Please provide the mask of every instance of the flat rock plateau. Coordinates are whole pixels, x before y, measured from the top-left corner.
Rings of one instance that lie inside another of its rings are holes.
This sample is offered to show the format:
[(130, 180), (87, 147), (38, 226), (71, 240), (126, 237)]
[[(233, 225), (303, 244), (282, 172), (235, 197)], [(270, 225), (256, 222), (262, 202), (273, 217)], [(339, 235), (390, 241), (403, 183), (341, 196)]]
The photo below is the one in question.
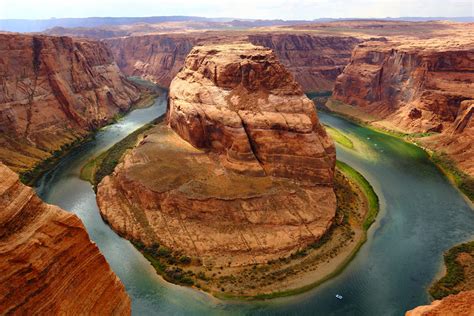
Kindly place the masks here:
[(20, 183), (18, 175), (0, 163), (0, 256), (0, 312), (10, 315), (57, 315), (61, 314), (74, 315), (84, 314), (107, 315), (131, 315), (131, 303), (123, 285), (113, 272), (95, 244), (91, 242), (85, 228), (78, 217), (59, 208), (42, 202), (32, 189)]

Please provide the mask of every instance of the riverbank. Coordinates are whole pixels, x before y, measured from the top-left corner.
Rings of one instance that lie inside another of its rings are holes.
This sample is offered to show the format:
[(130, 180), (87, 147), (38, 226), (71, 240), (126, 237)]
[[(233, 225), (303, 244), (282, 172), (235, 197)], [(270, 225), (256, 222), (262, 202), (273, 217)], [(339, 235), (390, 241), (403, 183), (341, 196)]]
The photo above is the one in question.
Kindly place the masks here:
[(324, 106), (318, 106), (318, 110), (327, 112), (343, 118), (367, 128), (371, 129), (375, 131), (395, 137), (407, 142), (415, 145), (422, 149), (427, 153), (431, 160), (438, 168), (463, 195), (470, 203), (474, 202), (474, 178), (470, 176), (458, 168), (452, 160), (444, 154), (429, 149), (421, 145), (417, 142), (417, 138), (425, 137), (431, 135), (430, 133), (422, 134), (417, 133), (413, 134), (404, 133), (398, 130), (394, 127), (390, 128), (383, 128), (374, 126), (372, 123), (378, 120), (376, 118), (352, 106), (342, 103), (342, 102), (329, 99)]
[(444, 255), (444, 263), (447, 271), (443, 277), (432, 284), (429, 290), (430, 295), (435, 299), (441, 299), (449, 295), (458, 293), (464, 291), (474, 290), (474, 241), (469, 242), (457, 245), (447, 251)]
[(165, 115), (163, 115), (158, 118), (136, 130), (114, 145), (111, 148), (88, 161), (81, 169), (80, 176), (81, 179), (89, 182), (93, 185), (95, 190), (97, 186), (104, 177), (112, 173), (116, 166), (127, 151), (137, 145), (140, 139), (139, 137), (146, 131), (164, 120)]
[[(329, 232), (321, 239), (307, 247), (299, 249), (289, 256), (270, 261), (265, 264), (256, 264), (248, 266), (232, 266), (227, 264), (218, 266), (204, 265), (198, 258), (190, 257), (159, 244), (145, 245), (138, 241), (132, 241), (135, 246), (150, 262), (157, 272), (166, 280), (172, 283), (194, 287), (210, 293), (217, 297), (228, 299), (260, 299), (292, 295), (306, 291), (318, 285), (341, 272), (354, 256), (366, 239), (366, 232), (378, 212), (378, 200), (373, 190), (366, 180), (356, 171), (345, 164), (339, 162), (336, 178), (336, 194), (338, 202), (336, 220)], [(125, 154), (128, 147), (121, 144), (117, 144), (107, 152)], [(137, 143), (141, 137), (131, 136), (131, 140), (123, 142), (126, 144)], [(141, 221), (145, 220), (134, 211), (135, 217)], [(115, 157), (116, 162), (120, 161), (121, 157)], [(95, 162), (100, 164), (103, 159)], [(99, 164), (96, 169), (102, 169)]]
[[(50, 156), (43, 160), (32, 168), (19, 174), (22, 183), (29, 186), (36, 186), (38, 181), (47, 171), (52, 169), (56, 165), (67, 155), (84, 143), (92, 140), (100, 129), (96, 129), (81, 137), (77, 138), (71, 142), (64, 145), (59, 149), (52, 152)], [(130, 106), (129, 110), (118, 113), (107, 122), (102, 128), (117, 122), (127, 114), (133, 111), (133, 110), (145, 108), (153, 105), (154, 101), (159, 95), (160, 93), (157, 88), (152, 88), (137, 79), (132, 79), (134, 83), (142, 88), (142, 92), (139, 99)]]

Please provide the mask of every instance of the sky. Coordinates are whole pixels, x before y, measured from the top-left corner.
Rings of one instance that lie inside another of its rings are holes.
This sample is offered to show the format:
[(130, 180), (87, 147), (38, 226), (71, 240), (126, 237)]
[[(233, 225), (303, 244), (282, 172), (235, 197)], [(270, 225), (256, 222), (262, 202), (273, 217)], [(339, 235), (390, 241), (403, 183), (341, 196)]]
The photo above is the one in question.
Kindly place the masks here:
[(188, 15), (210, 17), (227, 17), (261, 19), (304, 19), (309, 20), (326, 17), (335, 18), (373, 18), (410, 16), (429, 17), (441, 16), (445, 17), (474, 16), (474, 0), (196, 0), (192, 1), (186, 0), (0, 0), (0, 19), (40, 19), (72, 17), (139, 16)]

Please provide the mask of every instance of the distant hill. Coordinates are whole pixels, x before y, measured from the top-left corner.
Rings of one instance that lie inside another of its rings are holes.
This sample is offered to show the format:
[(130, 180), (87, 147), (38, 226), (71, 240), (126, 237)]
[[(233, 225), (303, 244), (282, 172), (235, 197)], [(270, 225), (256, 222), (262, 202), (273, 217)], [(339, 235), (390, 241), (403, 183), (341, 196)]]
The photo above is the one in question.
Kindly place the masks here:
[[(20, 19), (0, 19), (0, 30), (12, 32), (42, 32), (48, 29), (56, 27), (72, 28), (123, 25), (139, 23), (144, 23), (153, 24), (167, 22), (218, 22), (222, 23), (229, 22), (238, 27), (241, 24), (248, 27), (255, 26), (289, 25), (313, 22), (322, 22), (352, 20), (358, 19), (341, 19), (323, 18), (310, 21), (306, 20), (270, 20), (248, 19), (222, 18), (211, 18), (188, 16), (154, 16), (152, 17), (100, 17), (78, 18), (55, 18), (38, 20)], [(445, 20), (457, 22), (474, 22), (474, 17), (401, 17), (399, 18), (385, 18), (377, 20), (410, 21), (418, 21)]]

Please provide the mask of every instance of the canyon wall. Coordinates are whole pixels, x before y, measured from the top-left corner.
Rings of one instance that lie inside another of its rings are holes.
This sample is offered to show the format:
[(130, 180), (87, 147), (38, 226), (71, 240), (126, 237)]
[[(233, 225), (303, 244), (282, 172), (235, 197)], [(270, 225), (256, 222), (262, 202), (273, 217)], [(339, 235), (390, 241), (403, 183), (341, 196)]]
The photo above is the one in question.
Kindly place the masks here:
[(258, 33), (243, 34), (230, 31), (226, 33), (213, 32), (201, 33), (156, 35), (133, 36), (104, 40), (112, 51), (120, 68), (128, 75), (135, 76), (140, 76), (153, 81), (162, 86), (168, 87), (174, 77), (184, 64), (185, 57), (195, 45), (211, 43), (243, 41), (263, 46), (272, 49), (283, 64), (289, 69), (306, 92), (315, 91), (325, 91), (332, 90), (336, 78), (341, 72), (350, 59), (351, 51), (361, 40), (354, 37), (338, 36), (316, 36), (304, 34), (286, 34)]
[(65, 37), (37, 36), (10, 34), (0, 34), (0, 160), (17, 172), (28, 170), (42, 160), (51, 156), (52, 152), (56, 151), (106, 124), (118, 113), (128, 110), (133, 102), (139, 99), (139, 90), (126, 80), (115, 63), (109, 50), (103, 43), (91, 41), (80, 41)]
[(470, 316), (474, 315), (474, 291), (465, 291), (459, 293), (455, 295), (451, 295), (440, 300), (433, 301), (430, 305), (420, 306), (410, 311), (406, 312), (405, 316)]
[(0, 163), (0, 302), (0, 313), (10, 315), (81, 315), (85, 314), (108, 315), (131, 315), (131, 303), (123, 285), (111, 269), (95, 244), (91, 242), (83, 225), (78, 217), (59, 208), (42, 202), (32, 189), (20, 183), (18, 175)]
[(401, 43), (390, 41), (368, 42), (360, 45), (355, 49), (349, 64), (338, 78), (334, 90), (333, 97), (371, 116), (374, 125), (406, 133), (425, 134), (418, 141), (431, 149), (448, 153), (451, 158), (457, 162), (460, 167), (470, 175), (474, 175), (474, 165), (472, 160), (474, 149), (472, 145), (474, 134), (471, 119), (473, 110), (474, 90), (474, 46), (470, 40), (456, 38), (452, 39), (411, 40)]
[(298, 84), (270, 50), (246, 43), (197, 46), (187, 56), (184, 67), (172, 81), (169, 95), (168, 126), (162, 124), (145, 133), (139, 144), (125, 156), (114, 172), (99, 184), (97, 198), (101, 213), (114, 230), (127, 238), (151, 247), (157, 245), (200, 260), (204, 266), (240, 267), (285, 257), (321, 238), (333, 223), (336, 205), (333, 183), (335, 160), (335, 147), (318, 120), (314, 105), (305, 95)]

